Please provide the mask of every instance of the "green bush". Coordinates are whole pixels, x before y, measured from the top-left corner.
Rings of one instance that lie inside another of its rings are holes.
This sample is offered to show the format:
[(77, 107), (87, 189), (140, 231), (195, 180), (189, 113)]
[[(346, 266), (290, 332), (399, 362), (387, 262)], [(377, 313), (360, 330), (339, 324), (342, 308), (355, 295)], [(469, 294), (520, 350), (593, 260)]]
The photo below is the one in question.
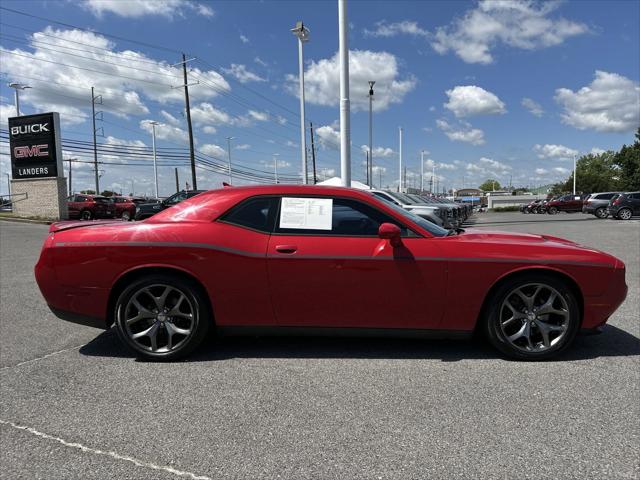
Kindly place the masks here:
[(494, 212), (507, 212), (520, 211), (520, 206), (514, 206), (495, 207), (491, 209)]

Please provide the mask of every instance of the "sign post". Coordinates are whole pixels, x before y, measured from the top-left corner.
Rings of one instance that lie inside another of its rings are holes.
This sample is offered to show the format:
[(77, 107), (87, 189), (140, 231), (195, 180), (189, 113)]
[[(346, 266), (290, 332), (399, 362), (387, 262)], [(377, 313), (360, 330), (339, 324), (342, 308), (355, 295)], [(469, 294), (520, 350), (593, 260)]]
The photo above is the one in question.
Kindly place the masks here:
[(14, 203), (14, 215), (26, 217), (37, 217), (57, 220), (67, 218), (67, 186), (62, 165), (62, 154), (60, 138), (60, 122), (58, 112), (31, 115), (8, 118), (10, 143), (10, 152), (12, 172), (12, 190), (15, 195), (24, 194), (24, 198)]

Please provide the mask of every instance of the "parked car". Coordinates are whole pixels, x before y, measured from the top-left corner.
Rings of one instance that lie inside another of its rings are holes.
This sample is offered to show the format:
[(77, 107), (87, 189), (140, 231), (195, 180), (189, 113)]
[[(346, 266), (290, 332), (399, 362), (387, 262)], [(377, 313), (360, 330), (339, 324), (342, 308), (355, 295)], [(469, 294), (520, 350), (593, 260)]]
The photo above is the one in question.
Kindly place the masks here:
[(609, 215), (607, 210), (609, 203), (612, 198), (621, 192), (600, 192), (598, 193), (593, 193), (589, 195), (584, 199), (582, 211), (583, 213), (592, 214), (599, 218), (605, 218)]
[[(624, 262), (608, 254), (553, 236), (468, 229), (457, 234), (364, 191), (339, 187), (282, 185), (225, 188), (203, 193), (162, 212), (142, 223), (106, 222), (89, 227), (80, 221), (52, 224), (35, 268), (36, 281), (50, 309), (61, 319), (103, 328), (114, 326), (120, 339), (137, 355), (158, 360), (173, 360), (189, 354), (203, 342), (209, 332), (253, 335), (270, 332), (371, 334), (458, 338), (482, 332), (493, 346), (512, 358), (531, 360), (547, 359), (568, 349), (579, 330), (601, 327), (624, 300), (627, 292)], [(456, 286), (465, 284), (463, 297)]]
[(418, 205), (410, 199), (397, 192), (393, 192), (381, 190), (368, 190), (368, 192), (379, 198), (392, 203), (406, 210), (412, 211), (416, 214), (440, 227), (449, 228), (448, 223), (445, 223), (446, 217), (446, 212), (437, 206), (427, 205)]
[(608, 214), (617, 219), (628, 220), (632, 218), (632, 216), (640, 215), (640, 192), (627, 192), (625, 193), (620, 193), (612, 198), (608, 206)]
[(533, 213), (537, 213), (538, 209), (542, 204), (544, 200), (538, 199), (534, 200), (530, 203), (521, 205), (520, 210), (523, 213), (528, 214)]
[(583, 196), (577, 195), (567, 194), (553, 200), (549, 201), (546, 205), (546, 212), (553, 215), (562, 212), (573, 213), (582, 211), (583, 201)]
[(183, 190), (161, 201), (152, 201), (145, 203), (137, 203), (135, 210), (135, 220), (142, 220), (150, 217), (184, 200), (193, 197), (205, 191), (203, 190), (189, 190), (187, 191)]
[(134, 218), (136, 209), (136, 205), (132, 198), (128, 197), (120, 196), (115, 196), (110, 198), (112, 203), (113, 203), (114, 209), (113, 217), (120, 218), (127, 221)]
[(109, 218), (113, 217), (115, 210), (114, 204), (108, 198), (103, 196), (84, 194), (75, 194), (67, 198), (67, 205), (69, 218), (87, 220), (103, 218)]

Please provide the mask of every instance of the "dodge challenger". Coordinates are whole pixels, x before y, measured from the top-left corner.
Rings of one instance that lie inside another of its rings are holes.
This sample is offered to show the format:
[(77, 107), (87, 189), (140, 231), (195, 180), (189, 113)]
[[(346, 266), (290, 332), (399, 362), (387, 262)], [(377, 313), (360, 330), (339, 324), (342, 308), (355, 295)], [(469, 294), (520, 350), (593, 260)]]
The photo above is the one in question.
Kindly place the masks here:
[(204, 192), (141, 222), (61, 222), (52, 225), (35, 269), (37, 284), (53, 313), (64, 320), (106, 329), (114, 327), (120, 338), (136, 355), (158, 360), (171, 360), (186, 356), (202, 344), (209, 331), (225, 334), (305, 334), (390, 335), (414, 337), (458, 338), (480, 333), (504, 355), (521, 360), (547, 359), (568, 349), (579, 330), (594, 330), (603, 325), (624, 300), (627, 292), (624, 262), (608, 254), (558, 237), (473, 229), (448, 231), (369, 193), (346, 188), (316, 186), (277, 185), (226, 188)]

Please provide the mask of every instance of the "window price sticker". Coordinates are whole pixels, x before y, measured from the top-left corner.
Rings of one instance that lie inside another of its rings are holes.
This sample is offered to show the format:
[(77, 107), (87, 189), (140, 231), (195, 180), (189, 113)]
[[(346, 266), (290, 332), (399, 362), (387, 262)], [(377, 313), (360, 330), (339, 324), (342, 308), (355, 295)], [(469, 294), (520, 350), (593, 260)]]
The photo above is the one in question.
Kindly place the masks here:
[(332, 230), (332, 199), (310, 198), (282, 197), (280, 220), (279, 228), (298, 229), (327, 230)]

